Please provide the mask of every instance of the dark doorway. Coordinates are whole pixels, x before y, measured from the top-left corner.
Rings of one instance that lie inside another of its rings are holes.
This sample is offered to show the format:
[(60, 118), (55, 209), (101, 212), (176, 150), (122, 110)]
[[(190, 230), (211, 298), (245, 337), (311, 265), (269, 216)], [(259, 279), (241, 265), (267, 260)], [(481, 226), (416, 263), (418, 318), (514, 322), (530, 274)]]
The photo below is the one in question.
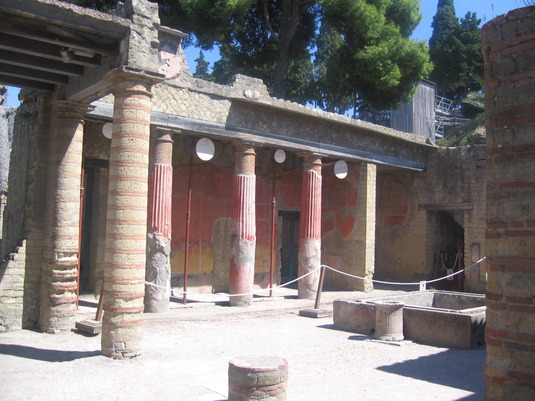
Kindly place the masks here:
[[(430, 213), (433, 230), (434, 243), (433, 247), (434, 261), (434, 279), (446, 276), (463, 269), (464, 241), (464, 229), (460, 223), (463, 219), (463, 211), (451, 211), (445, 210)], [(458, 275), (438, 282), (434, 285), (437, 289), (454, 290), (463, 290), (463, 274)]]
[(92, 245), (96, 246), (96, 244), (92, 244), (92, 239), (94, 235), (93, 230), (97, 228), (92, 226), (95, 221), (94, 216), (102, 212), (99, 207), (98, 200), (98, 186), (97, 181), (100, 169), (107, 169), (109, 164), (107, 160), (88, 158), (84, 159), (83, 174), (83, 196), (81, 230), (80, 257), (80, 269), (79, 273), (80, 281), (80, 291), (83, 293), (93, 290), (91, 280), (91, 269), (94, 269), (95, 261), (91, 259), (94, 258), (92, 250)]
[(84, 164), (83, 190), (82, 219), (80, 258), (80, 270), (79, 274), (80, 280), (80, 291), (85, 292), (89, 290), (88, 286), (90, 257), (91, 224), (92, 206), (92, 200), (94, 176), (95, 169), (87, 165), (87, 160)]
[(282, 217), (281, 256), (281, 283), (283, 284), (288, 282), (297, 278), (298, 266), (299, 231), (299, 227), (300, 213), (295, 211), (279, 211), (279, 216)]

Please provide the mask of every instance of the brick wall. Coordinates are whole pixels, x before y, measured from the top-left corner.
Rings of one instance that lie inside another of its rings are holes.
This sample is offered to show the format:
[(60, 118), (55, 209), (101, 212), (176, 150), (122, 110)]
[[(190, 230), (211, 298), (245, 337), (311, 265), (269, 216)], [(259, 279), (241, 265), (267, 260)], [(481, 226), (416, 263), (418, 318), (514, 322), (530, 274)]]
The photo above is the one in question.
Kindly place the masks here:
[(533, 96), (535, 89), (535, 6), (512, 11), (489, 22), (483, 28), (483, 50), (485, 62), (485, 102), (488, 155), (487, 160), (487, 263), (488, 269), (487, 300), (487, 324), (486, 329), (487, 357), (485, 371), (487, 401), (535, 399), (535, 305), (534, 301), (535, 277), (535, 102)]

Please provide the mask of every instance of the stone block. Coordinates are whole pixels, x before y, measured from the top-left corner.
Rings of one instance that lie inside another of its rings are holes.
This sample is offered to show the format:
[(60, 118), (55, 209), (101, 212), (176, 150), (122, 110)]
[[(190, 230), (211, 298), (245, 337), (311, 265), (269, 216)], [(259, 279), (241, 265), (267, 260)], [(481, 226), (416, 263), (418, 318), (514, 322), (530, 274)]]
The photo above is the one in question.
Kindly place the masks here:
[(340, 299), (333, 302), (333, 318), (334, 324), (337, 328), (361, 334), (371, 334), (375, 328), (375, 309), (374, 305), (361, 302), (357, 300)]
[(299, 312), (299, 316), (314, 318), (323, 318), (332, 316), (332, 311), (324, 309), (313, 309), (310, 308), (306, 309), (301, 309)]
[[(364, 301), (348, 300), (335, 300), (333, 306), (333, 318), (335, 327), (361, 334), (368, 334), (376, 329), (376, 302), (403, 302), (403, 333), (406, 338), (420, 342), (437, 346), (470, 349), (475, 348), (484, 341), (485, 315), (484, 296), (478, 294), (454, 293), (443, 291), (420, 291), (400, 295), (378, 298), (368, 299)], [(438, 293), (441, 298), (447, 297), (460, 298), (448, 301), (441, 299), (440, 304), (460, 308), (458, 309), (434, 308), (434, 299)], [(473, 298), (466, 302), (467, 309), (462, 309), (464, 297)]]
[(101, 321), (91, 320), (84, 320), (82, 321), (78, 321), (75, 325), (76, 329), (90, 334), (95, 335), (100, 334), (102, 330), (102, 323)]

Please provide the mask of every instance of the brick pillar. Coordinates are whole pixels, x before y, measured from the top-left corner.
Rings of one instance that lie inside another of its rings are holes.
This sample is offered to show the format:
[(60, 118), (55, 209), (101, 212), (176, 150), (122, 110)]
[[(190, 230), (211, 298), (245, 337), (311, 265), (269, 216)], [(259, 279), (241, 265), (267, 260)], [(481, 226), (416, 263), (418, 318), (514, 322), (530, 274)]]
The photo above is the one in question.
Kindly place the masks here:
[[(355, 261), (353, 274), (370, 279), (374, 278), (373, 277), (375, 262), (375, 238), (376, 216), (376, 193), (377, 169), (376, 165), (367, 163), (362, 163), (359, 167), (359, 172), (357, 192), (357, 211), (356, 230), (355, 237), (358, 250), (357, 260)], [(370, 281), (358, 280), (352, 280), (355, 290), (369, 292), (373, 290), (373, 283)]]
[[(256, 153), (252, 145), (245, 143), (236, 143), (235, 148), (235, 174), (233, 180), (233, 205), (232, 222), (230, 275), (229, 290), (230, 294), (238, 294), (249, 293), (253, 290), (254, 278), (256, 237), (255, 196), (256, 185), (255, 166)], [(247, 306), (252, 303), (253, 295), (234, 296), (230, 297), (230, 306)]]
[(229, 361), (228, 374), (229, 389), (228, 390), (228, 401), (255, 401), (259, 400), (272, 401), (286, 401), (288, 376), (288, 364), (286, 360), (281, 357), (261, 355), (259, 356), (242, 356), (234, 358)]
[(121, 358), (140, 355), (140, 344), (143, 334), (142, 315), (145, 283), (147, 221), (147, 207), (151, 98), (151, 84), (140, 77), (118, 76), (113, 93), (115, 97), (110, 161), (106, 237), (106, 248), (103, 291), (104, 300), (103, 305), (104, 310), (101, 349), (104, 355)]
[[(302, 183), (301, 206), (298, 259), (298, 276), (301, 276), (321, 266), (321, 210), (322, 188), (322, 162), (319, 156), (311, 154), (304, 155)], [(298, 281), (298, 298), (307, 299), (312, 299), (316, 296), (318, 282), (320, 273), (319, 270)]]
[(173, 143), (171, 130), (156, 130), (152, 136), (152, 154), (149, 177), (149, 200), (147, 234), (147, 259), (146, 280), (155, 286), (147, 285), (145, 295), (145, 312), (164, 312), (169, 310), (170, 302), (170, 291), (171, 273), (170, 268), (171, 234), (172, 192), (172, 180), (173, 176), (172, 159)]
[(49, 333), (70, 330), (74, 327), (76, 313), (79, 240), (79, 227), (83, 129), (83, 115), (88, 110), (88, 106), (80, 103), (68, 101), (55, 101), (53, 105), (52, 127), (49, 148), (46, 213), (47, 217), (47, 237), (44, 252), (44, 264), (42, 274), (39, 325), (41, 330)]
[(487, 294), (486, 336), (487, 356), (485, 368), (486, 390), (485, 399), (489, 401), (504, 400), (535, 400), (535, 147), (535, 30), (535, 6), (512, 11), (491, 21), (484, 26), (482, 34), (485, 65), (485, 103), (487, 142)]

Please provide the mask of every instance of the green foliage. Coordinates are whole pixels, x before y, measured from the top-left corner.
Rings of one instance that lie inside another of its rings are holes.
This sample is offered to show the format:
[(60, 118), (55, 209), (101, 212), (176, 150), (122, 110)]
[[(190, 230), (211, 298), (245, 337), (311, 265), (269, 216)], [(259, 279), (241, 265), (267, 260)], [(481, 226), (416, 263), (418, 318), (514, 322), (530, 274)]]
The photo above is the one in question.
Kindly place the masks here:
[(469, 12), (459, 21), (455, 14), (453, 0), (439, 0), (437, 11), (432, 23), (433, 33), (429, 42), (429, 51), (434, 67), (429, 79), (437, 84), (438, 95), (444, 96), (457, 102), (470, 91), (481, 89), (481, 84), (472, 77), (476, 75), (483, 76), (483, 63), (479, 25), (481, 21), (474, 13)]
[(213, 75), (209, 73), (209, 62), (205, 59), (204, 54), (202, 50), (199, 52), (199, 56), (196, 60), (195, 58), (196, 65), (196, 69), (194, 73), (193, 74), (194, 77), (209, 81), (213, 80)]
[[(183, 41), (185, 46), (193, 44), (206, 50), (217, 46), (221, 55), (210, 75), (204, 53), (200, 54), (194, 76), (226, 83), (234, 73), (240, 73), (264, 79), (272, 95), (303, 103), (314, 103), (324, 109), (341, 113), (353, 110), (354, 114), (375, 115), (379, 110), (389, 108), (409, 99), (421, 79), (426, 78), (432, 68), (426, 44), (408, 39), (421, 19), (419, 0), (158, 0), (161, 23), (194, 34)], [(117, 0), (77, 0), (108, 8)]]
[(466, 97), (461, 100), (461, 110), (464, 117), (473, 119), (482, 113), (484, 113), (484, 94), (481, 90), (476, 92), (469, 92)]
[(409, 99), (414, 92), (416, 84), (430, 72), (431, 68), (425, 43), (412, 41), (408, 37), (421, 19), (418, 9), (418, 2), (409, 1), (370, 0), (357, 2), (349, 0), (322, 0), (323, 14), (322, 23), (317, 41), (318, 51), (316, 75), (319, 101), (322, 107), (328, 110), (338, 110), (342, 112), (352, 107), (357, 107), (363, 102), (373, 109), (384, 109), (389, 108)]
[(181, 29), (188, 31), (194, 32), (198, 40), (197, 44), (205, 49), (212, 48), (214, 44), (224, 42), (230, 29), (234, 29), (238, 28), (242, 25), (244, 17), (256, 0), (178, 0), (178, 11), (182, 14), (176, 16), (179, 22)]
[(327, 110), (343, 113), (365, 104), (374, 109), (388, 108), (410, 98), (418, 82), (427, 76), (431, 69), (427, 48), (423, 42), (414, 42), (408, 38), (421, 19), (418, 0), (236, 0), (231, 1), (177, 0), (181, 14), (177, 16), (178, 28), (196, 34), (197, 45), (207, 48), (215, 44), (220, 48), (221, 60), (215, 63), (213, 75), (218, 82), (225, 83), (233, 73), (242, 73), (263, 79), (273, 95), (303, 103), (312, 102)]
[(471, 143), (473, 139), (475, 132), (483, 128), (484, 122), (484, 114), (479, 114), (478, 116), (466, 124), (459, 126), (454, 127), (448, 130), (445, 134), (444, 138), (436, 143), (440, 146), (452, 147), (461, 146), (465, 146)]

